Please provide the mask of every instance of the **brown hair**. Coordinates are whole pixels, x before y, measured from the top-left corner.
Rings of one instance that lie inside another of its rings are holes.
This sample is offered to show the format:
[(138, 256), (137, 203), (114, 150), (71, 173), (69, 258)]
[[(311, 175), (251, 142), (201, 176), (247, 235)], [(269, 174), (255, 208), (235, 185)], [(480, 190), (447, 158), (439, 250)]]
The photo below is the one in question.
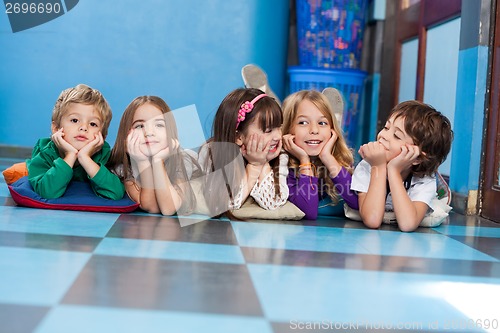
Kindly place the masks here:
[[(120, 123), (115, 143), (108, 164), (109, 169), (115, 171), (122, 181), (130, 180), (133, 177), (130, 158), (127, 152), (127, 137), (132, 126), (135, 113), (138, 108), (145, 104), (150, 104), (156, 107), (162, 112), (165, 119), (167, 138), (178, 139), (178, 134), (175, 120), (170, 108), (162, 98), (155, 96), (141, 96), (136, 98), (128, 105), (123, 114)], [(177, 191), (184, 196), (182, 213), (188, 213), (193, 211), (196, 201), (191, 188), (187, 185), (187, 193), (183, 193), (179, 185), (183, 183), (189, 184), (185, 165), (184, 161), (184, 157), (191, 159), (187, 154), (183, 153), (182, 148), (179, 146), (175, 152), (165, 161), (165, 168), (171, 180), (172, 184), (176, 187)], [(189, 202), (189, 207), (184, 207), (185, 202)], [(121, 172), (116, 172), (121, 165)], [(195, 164), (197, 162), (191, 161)]]
[(249, 88), (241, 88), (233, 91), (227, 95), (221, 103), (214, 118), (212, 130), (213, 135), (212, 140), (215, 142), (228, 142), (235, 143), (238, 132), (245, 133), (249, 125), (256, 119), (261, 130), (272, 128), (281, 127), (283, 121), (283, 117), (281, 109), (278, 103), (271, 96), (265, 96), (256, 102), (252, 111), (245, 114), (245, 119), (238, 124), (238, 128), (236, 127), (237, 121), (238, 111), (244, 102), (253, 100), (256, 96), (265, 93), (259, 89)]
[(430, 105), (414, 100), (409, 100), (401, 103), (395, 106), (389, 115), (388, 119), (394, 116), (395, 119), (399, 118), (403, 118), (405, 131), (412, 139), (414, 144), (418, 146), (421, 152), (419, 164), (412, 167), (413, 174), (419, 177), (434, 174), (438, 168), (445, 160), (451, 148), (451, 144), (453, 139), (453, 133), (449, 119)]
[(73, 88), (69, 88), (61, 92), (54, 106), (52, 114), (52, 121), (58, 129), (60, 126), (61, 120), (64, 114), (68, 109), (71, 104), (76, 103), (87, 105), (92, 105), (99, 115), (102, 125), (101, 132), (104, 138), (107, 136), (108, 128), (112, 118), (111, 108), (104, 97), (99, 91), (84, 84), (80, 84)]
[[(239, 123), (237, 128), (238, 112), (244, 102), (251, 101), (257, 96), (265, 93), (259, 89), (249, 88), (239, 88), (229, 93), (220, 104), (214, 118), (212, 130), (213, 135), (208, 144), (208, 152), (210, 157), (206, 162), (212, 164), (203, 166), (203, 169), (213, 172), (221, 169), (224, 175), (229, 197), (233, 199), (238, 192), (245, 170), (240, 170), (240, 168), (229, 168), (233, 172), (229, 173), (226, 167), (241, 156), (240, 149), (235, 143), (239, 133), (246, 133), (249, 125), (256, 121), (260, 129), (264, 131), (267, 129), (281, 127), (283, 119), (282, 111), (278, 103), (271, 96), (266, 96), (258, 100), (255, 104), (251, 112), (245, 114), (245, 119)], [(213, 184), (209, 184), (212, 177), (207, 177), (208, 181), (205, 185), (205, 197), (209, 208), (215, 211), (223, 211), (228, 210), (218, 206), (218, 198), (212, 195), (210, 191)], [(274, 172), (275, 186), (275, 193), (279, 196), (279, 158), (275, 158), (270, 164)]]
[[(306, 100), (310, 101), (327, 119), (332, 128), (337, 134), (338, 138), (331, 152), (340, 165), (344, 167), (352, 173), (352, 166), (354, 162), (352, 151), (348, 147), (339, 124), (335, 117), (331, 106), (326, 96), (319, 92), (314, 90), (301, 90), (290, 95), (283, 101), (283, 112), (284, 116), (283, 131), (283, 135), (291, 133), (297, 116), (300, 103)], [(330, 177), (327, 169), (319, 159), (315, 162), (317, 170), (317, 176), (327, 185), (327, 192), (334, 203), (338, 202), (339, 196)], [(290, 155), (289, 163), (289, 167), (294, 169), (297, 177), (299, 166), (299, 161), (292, 155)]]

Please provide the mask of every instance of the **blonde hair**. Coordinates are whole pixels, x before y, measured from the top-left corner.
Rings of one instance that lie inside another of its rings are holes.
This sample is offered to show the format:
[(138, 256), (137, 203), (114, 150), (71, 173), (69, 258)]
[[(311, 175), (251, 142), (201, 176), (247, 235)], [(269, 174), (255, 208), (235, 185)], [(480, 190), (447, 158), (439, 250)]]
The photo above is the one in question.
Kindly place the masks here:
[[(302, 90), (290, 95), (284, 100), (282, 108), (284, 117), (282, 131), (283, 135), (290, 134), (293, 129), (295, 120), (297, 117), (299, 105), (306, 100), (310, 101), (327, 119), (332, 128), (338, 136), (338, 138), (332, 149), (332, 154), (341, 166), (345, 167), (351, 174), (354, 161), (352, 150), (347, 145), (339, 124), (335, 117), (331, 106), (326, 96), (319, 92), (314, 90)], [(328, 171), (319, 158), (316, 162), (317, 175), (316, 176), (324, 181), (327, 187), (327, 192), (334, 203), (338, 202), (339, 196), (330, 177)], [(299, 162), (293, 155), (290, 155), (289, 163), (289, 167), (294, 169), (296, 176), (298, 176)]]
[(99, 115), (100, 119), (102, 122), (102, 127), (101, 131), (104, 138), (107, 136), (108, 128), (112, 118), (112, 114), (111, 109), (104, 97), (99, 91), (84, 84), (80, 84), (75, 87), (66, 89), (61, 92), (54, 106), (52, 114), (52, 122), (58, 127), (60, 126), (62, 117), (67, 111), (71, 104), (76, 103), (87, 105), (92, 105)]

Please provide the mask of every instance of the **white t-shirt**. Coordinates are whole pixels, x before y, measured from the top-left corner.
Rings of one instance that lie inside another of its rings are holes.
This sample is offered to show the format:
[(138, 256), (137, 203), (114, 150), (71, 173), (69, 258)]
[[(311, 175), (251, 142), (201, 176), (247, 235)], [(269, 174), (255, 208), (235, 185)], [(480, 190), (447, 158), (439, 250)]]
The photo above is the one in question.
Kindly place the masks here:
[[(433, 199), (436, 198), (436, 192), (437, 188), (435, 176), (430, 176), (418, 177), (412, 176), (410, 188), (407, 191), (410, 200), (423, 202), (427, 204), (430, 208), (434, 210), (433, 203)], [(371, 168), (370, 164), (363, 159), (356, 167), (352, 176), (351, 189), (360, 192), (366, 193), (370, 184)], [(389, 193), (386, 200), (385, 209), (386, 212), (393, 211), (393, 203), (391, 193)]]

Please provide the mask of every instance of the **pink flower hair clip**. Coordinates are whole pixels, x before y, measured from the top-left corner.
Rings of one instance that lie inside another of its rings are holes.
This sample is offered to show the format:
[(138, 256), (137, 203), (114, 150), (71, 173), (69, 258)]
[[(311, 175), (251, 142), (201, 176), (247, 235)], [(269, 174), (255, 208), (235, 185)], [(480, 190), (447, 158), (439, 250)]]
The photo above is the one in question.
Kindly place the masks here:
[(237, 129), (241, 122), (245, 120), (246, 116), (246, 113), (248, 113), (252, 111), (256, 102), (267, 95), (263, 93), (255, 97), (253, 100), (249, 101), (245, 101), (241, 106), (238, 112), (236, 127)]

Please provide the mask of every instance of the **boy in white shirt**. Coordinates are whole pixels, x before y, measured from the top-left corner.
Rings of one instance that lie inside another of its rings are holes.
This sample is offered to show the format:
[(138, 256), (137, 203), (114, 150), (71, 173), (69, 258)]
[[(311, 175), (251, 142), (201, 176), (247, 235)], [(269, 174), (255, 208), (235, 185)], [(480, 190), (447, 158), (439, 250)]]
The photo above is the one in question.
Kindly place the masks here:
[(450, 121), (443, 115), (427, 104), (416, 101), (407, 101), (397, 105), (391, 112), (385, 126), (379, 133), (375, 142), (370, 142), (360, 147), (359, 154), (363, 159), (356, 168), (352, 178), (351, 189), (358, 191), (359, 207), (359, 214), (364, 224), (370, 228), (377, 228), (381, 225), (385, 213), (393, 211), (400, 231), (414, 231), (420, 224), (428, 212), (435, 209), (434, 205), (436, 194), (436, 173), (439, 165), (443, 163), (450, 150), (453, 137)]

